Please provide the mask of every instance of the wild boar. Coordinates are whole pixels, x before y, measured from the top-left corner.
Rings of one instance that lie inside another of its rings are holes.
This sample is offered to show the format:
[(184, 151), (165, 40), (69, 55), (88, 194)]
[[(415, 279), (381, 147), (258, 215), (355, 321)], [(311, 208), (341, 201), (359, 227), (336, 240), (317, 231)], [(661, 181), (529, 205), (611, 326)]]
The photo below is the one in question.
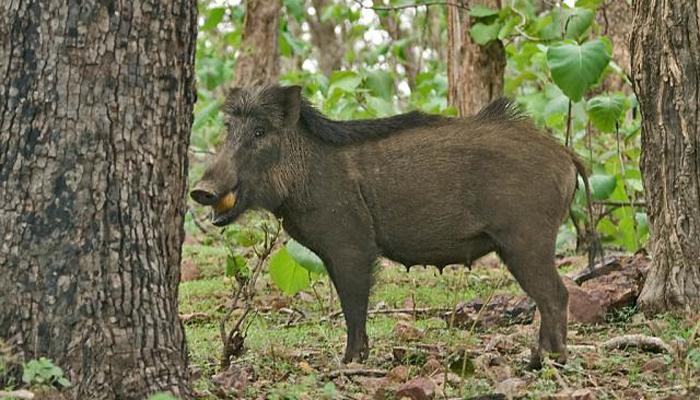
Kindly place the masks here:
[(409, 265), (469, 264), (474, 260), (495, 250), (525, 292), (534, 299), (541, 314), (538, 349), (533, 352), (531, 364), (537, 366), (545, 352), (555, 353), (559, 362), (566, 362), (567, 309), (568, 293), (553, 264), (557, 230), (567, 215), (577, 184), (577, 173), (585, 177), (585, 169), (575, 155), (553, 139), (540, 132), (509, 100), (499, 99), (470, 118), (451, 118), (414, 112), (384, 118), (336, 122), (324, 116), (302, 97), (300, 87), (265, 86), (230, 89), (223, 108), (227, 137), (190, 195), (197, 203), (213, 207), (212, 222), (219, 227), (230, 223), (246, 210), (262, 207), (281, 219), (288, 234), (318, 254), (324, 262), (338, 294), (348, 330), (344, 362), (365, 360), (369, 349), (365, 326), (374, 266), (379, 255)]

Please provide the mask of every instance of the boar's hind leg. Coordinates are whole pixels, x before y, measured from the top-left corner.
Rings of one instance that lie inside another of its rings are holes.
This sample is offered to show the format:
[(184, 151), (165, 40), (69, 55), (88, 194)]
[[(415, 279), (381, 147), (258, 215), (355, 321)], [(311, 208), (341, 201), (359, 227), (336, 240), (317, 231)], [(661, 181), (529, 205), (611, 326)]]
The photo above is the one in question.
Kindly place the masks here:
[(328, 272), (339, 296), (343, 313), (346, 321), (347, 331), (347, 338), (346, 351), (342, 362), (347, 363), (355, 361), (361, 362), (367, 358), (369, 351), (368, 338), (366, 332), (366, 325), (368, 302), (372, 278), (372, 271), (376, 256), (357, 252), (353, 255), (347, 254), (334, 257), (327, 262)]
[[(568, 301), (568, 293), (555, 267), (554, 258), (555, 239), (518, 235), (518, 239), (510, 243), (505, 243), (501, 250), (501, 255), (508, 268), (523, 289), (535, 302), (540, 312), (541, 317), (538, 348), (532, 355), (530, 367), (539, 369), (544, 353), (556, 353), (558, 362), (565, 363), (567, 356), (566, 344)], [(523, 240), (530, 240), (530, 243), (524, 243)]]

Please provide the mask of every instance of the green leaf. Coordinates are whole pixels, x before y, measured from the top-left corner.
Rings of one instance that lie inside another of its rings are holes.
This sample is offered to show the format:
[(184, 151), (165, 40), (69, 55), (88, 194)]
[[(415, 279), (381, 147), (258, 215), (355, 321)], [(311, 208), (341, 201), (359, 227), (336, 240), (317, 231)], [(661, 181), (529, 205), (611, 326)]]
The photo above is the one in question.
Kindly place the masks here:
[(481, 23), (477, 23), (472, 26), (469, 31), (471, 36), (475, 43), (483, 46), (494, 40), (498, 39), (498, 35), (501, 28), (501, 24), (497, 22), (488, 25)]
[(371, 94), (377, 97), (379, 97), (388, 101), (392, 99), (394, 88), (394, 79), (391, 73), (380, 70), (375, 71), (371, 71), (367, 73), (366, 78), (365, 86), (369, 89)]
[(594, 174), (589, 177), (589, 182), (591, 187), (592, 195), (593, 200), (604, 200), (608, 198), (613, 192), (616, 188), (617, 182), (616, 176), (612, 175)]
[(56, 381), (58, 384), (64, 387), (68, 387), (71, 386), (70, 382), (67, 378), (63, 377), (59, 377)]
[(393, 104), (389, 101), (382, 98), (366, 95), (366, 102), (370, 109), (374, 112), (376, 116), (383, 117), (393, 115), (395, 112)]
[(602, 41), (597, 39), (580, 45), (572, 42), (550, 47), (547, 52), (547, 61), (553, 80), (557, 85), (571, 100), (578, 102), (586, 91), (599, 80), (610, 59), (610, 55)]
[(194, 121), (192, 127), (192, 131), (198, 131), (209, 122), (214, 119), (217, 115), (221, 106), (221, 102), (217, 100), (213, 100), (208, 103), (195, 114)]
[[(575, 4), (576, 7), (581, 7), (590, 9), (594, 11), (597, 10), (600, 5), (604, 0), (577, 0)], [(619, 0), (617, 1), (621, 1), (623, 0)]]
[(230, 277), (238, 275), (245, 275), (247, 264), (246, 259), (242, 255), (238, 254), (234, 255), (228, 254), (226, 259), (226, 263), (225, 276)]
[(581, 37), (592, 24), (595, 14), (593, 11), (585, 8), (575, 8), (571, 9), (566, 9), (563, 14), (564, 18), (565, 34), (566, 38), (575, 40)]
[(473, 17), (480, 18), (496, 15), (500, 12), (483, 5), (476, 4), (470, 7), (469, 15)]
[(170, 394), (168, 393), (162, 392), (153, 395), (148, 398), (148, 400), (177, 400), (177, 398)]
[(553, 9), (545, 16), (538, 18), (534, 26), (534, 30), (541, 39), (547, 41), (551, 40), (572, 39), (579, 40), (588, 29), (594, 21), (595, 13), (587, 8), (557, 8)]
[(281, 40), (282, 38), (286, 44), (294, 53), (299, 55), (304, 53), (306, 49), (304, 42), (297, 39), (290, 33), (286, 31), (282, 31), (280, 36)]
[(224, 7), (215, 7), (207, 10), (207, 17), (204, 23), (201, 27), (201, 31), (208, 31), (216, 28), (219, 23), (223, 18), (225, 14), (226, 8)]
[(323, 262), (316, 254), (293, 239), (290, 239), (286, 245), (287, 252), (298, 264), (308, 271), (317, 274), (325, 274), (326, 270)]
[(290, 256), (285, 246), (275, 253), (271, 258), (269, 264), (269, 273), (271, 278), (278, 288), (288, 295), (293, 295), (308, 287), (310, 283), (309, 276), (309, 272), (305, 269)]
[(458, 353), (454, 354), (449, 357), (449, 364), (448, 366), (450, 371), (464, 378), (472, 376), (475, 372), (475, 366), (472, 360), (467, 352), (463, 351)]
[(284, 0), (284, 5), (289, 13), (298, 21), (301, 21), (304, 17), (305, 13), (304, 6), (304, 0)]
[(360, 76), (356, 73), (352, 71), (334, 71), (330, 77), (329, 88), (329, 92), (333, 92), (334, 90), (338, 90), (342, 92), (350, 93), (354, 92), (357, 87), (361, 84), (362, 80)]
[(616, 124), (620, 119), (625, 108), (625, 103), (626, 97), (623, 95), (615, 94), (613, 95), (600, 95), (590, 99), (587, 103), (587, 110), (589, 117), (598, 130), (604, 132), (615, 132)]

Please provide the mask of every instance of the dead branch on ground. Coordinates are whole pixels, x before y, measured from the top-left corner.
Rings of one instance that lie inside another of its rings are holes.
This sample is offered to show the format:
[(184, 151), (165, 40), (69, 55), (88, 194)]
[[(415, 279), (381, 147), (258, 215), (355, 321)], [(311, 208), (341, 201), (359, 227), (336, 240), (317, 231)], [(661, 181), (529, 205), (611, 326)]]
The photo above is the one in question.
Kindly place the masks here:
[(380, 377), (386, 376), (388, 372), (386, 370), (376, 369), (352, 368), (348, 369), (332, 371), (321, 376), (324, 379), (334, 379), (341, 376), (349, 377), (354, 376)]

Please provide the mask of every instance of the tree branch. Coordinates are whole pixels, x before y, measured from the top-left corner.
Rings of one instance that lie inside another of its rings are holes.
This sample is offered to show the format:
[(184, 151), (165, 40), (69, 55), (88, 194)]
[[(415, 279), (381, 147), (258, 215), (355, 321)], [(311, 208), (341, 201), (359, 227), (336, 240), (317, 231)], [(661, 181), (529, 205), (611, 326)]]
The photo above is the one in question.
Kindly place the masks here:
[(410, 4), (393, 6), (385, 6), (381, 7), (375, 6), (365, 6), (362, 0), (353, 0), (362, 8), (367, 9), (371, 9), (377, 11), (394, 11), (411, 8), (417, 8), (422, 6), (426, 6), (426, 7), (438, 5), (449, 6), (469, 10), (469, 7), (463, 4), (445, 1), (428, 1), (421, 3)]

